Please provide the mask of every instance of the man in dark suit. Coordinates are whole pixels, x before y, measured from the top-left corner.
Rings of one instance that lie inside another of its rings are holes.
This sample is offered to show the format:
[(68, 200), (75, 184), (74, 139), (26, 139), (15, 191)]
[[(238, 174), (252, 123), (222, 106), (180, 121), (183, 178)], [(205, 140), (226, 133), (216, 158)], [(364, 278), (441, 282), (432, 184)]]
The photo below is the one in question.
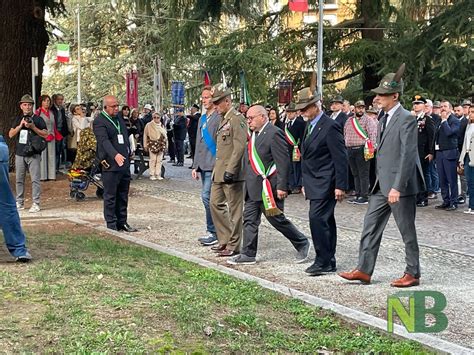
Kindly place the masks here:
[(64, 106), (64, 96), (61, 94), (54, 94), (52, 97), (53, 104), (50, 109), (53, 111), (56, 127), (56, 128), (63, 137), (61, 140), (56, 140), (56, 169), (58, 172), (61, 161), (65, 162), (65, 153), (67, 137), (69, 133), (67, 122), (67, 118)]
[[(436, 167), (436, 161), (434, 158), (429, 164), (428, 173), (429, 174), (425, 175), (425, 180), (426, 188), (428, 192), (428, 199), (437, 199), (437, 192), (439, 189), (439, 178), (438, 173)], [(433, 108), (433, 104), (432, 100), (428, 99), (425, 105), (425, 114), (431, 117), (434, 125), (435, 133), (438, 128), (441, 122), (440, 116), (434, 113)]]
[(300, 194), (302, 185), (301, 176), (301, 144), (303, 140), (306, 127), (306, 123), (301, 116), (299, 116), (294, 103), (290, 103), (286, 110), (287, 118), (285, 134), (288, 146), (290, 166), (289, 181), (289, 188), (292, 194)]
[(377, 178), (375, 186), (370, 197), (369, 205), (364, 221), (364, 226), (359, 251), (359, 260), (357, 268), (349, 272), (343, 272), (338, 275), (347, 280), (357, 280), (367, 284), (370, 283), (384, 230), (392, 212), (405, 246), (405, 253), (406, 267), (404, 275), (390, 284), (394, 287), (407, 287), (419, 285), (420, 274), (419, 251), (415, 224), (416, 204), (416, 194), (422, 189), (424, 184), (422, 171), (417, 149), (417, 121), (410, 113), (402, 107), (399, 101), (403, 88), (402, 76), (406, 65), (402, 64), (396, 73), (389, 73), (383, 77), (378, 87), (372, 91), (377, 94), (376, 98), (384, 113), (379, 125), (377, 140), (377, 163), (376, 168)]
[(176, 155), (177, 161), (173, 166), (184, 166), (184, 142), (186, 138), (187, 129), (186, 128), (186, 117), (184, 116), (184, 112), (183, 108), (177, 108), (174, 120), (173, 129), (173, 133), (176, 151)]
[[(459, 119), (460, 123), (460, 127), (457, 135), (458, 137), (458, 151), (461, 152), (462, 150), (466, 129), (468, 125), (469, 121), (469, 116), (464, 114), (463, 103), (459, 103), (454, 106), (454, 115)], [(458, 204), (464, 204), (466, 200), (467, 185), (467, 181), (464, 174), (459, 176), (461, 190), (458, 197)]]
[(336, 265), (335, 256), (337, 240), (337, 232), (334, 211), (337, 200), (342, 202), (348, 183), (348, 158), (342, 131), (337, 123), (325, 114), (322, 110), (320, 96), (316, 95), (310, 88), (305, 88), (298, 92), (298, 101), (296, 107), (308, 122), (302, 145), (302, 180), (305, 197), (310, 201), (309, 219), (311, 232), (316, 254), (315, 262), (305, 271), (310, 275), (314, 276), (336, 271)]
[(458, 147), (458, 134), (460, 127), (460, 120), (452, 114), (452, 106), (450, 102), (446, 101), (440, 102), (441, 114), (441, 123), (435, 134), (435, 151), (436, 161), (440, 184), (443, 203), (434, 208), (452, 211), (457, 210), (458, 198), (457, 171)]
[[(247, 118), (250, 130), (253, 132), (248, 144), (248, 149), (244, 158), (244, 163), (246, 194), (243, 219), (243, 243), (241, 253), (228, 261), (229, 264), (255, 264), (258, 241), (258, 229), (263, 211), (269, 223), (285, 236), (292, 244), (297, 251), (296, 263), (302, 263), (307, 259), (310, 247), (310, 241), (283, 215), (284, 200), (287, 196), (289, 163), (287, 149), (283, 132), (275, 126), (270, 123), (267, 112), (262, 105), (251, 106), (247, 113)], [(265, 189), (266, 181), (270, 182), (271, 190)]]
[(102, 165), (102, 179), (104, 187), (104, 192), (103, 196), (104, 204), (104, 218), (107, 224), (107, 228), (120, 231), (133, 232), (138, 231), (127, 223), (128, 194), (131, 177), (130, 170), (130, 148), (125, 122), (117, 117), (119, 104), (116, 97), (109, 95), (103, 98), (104, 109), (93, 122), (93, 130), (97, 140), (97, 149), (96, 154), (98, 159)]
[(196, 146), (196, 140), (199, 120), (201, 116), (201, 113), (199, 113), (199, 105), (195, 104), (191, 107), (191, 114), (186, 117), (189, 119), (187, 129), (189, 138), (190, 148), (190, 154), (189, 158), (192, 158), (194, 161), (194, 157)]
[(344, 100), (342, 96), (338, 95), (331, 99), (330, 103), (330, 107), (332, 112), (331, 114), (331, 118), (338, 123), (341, 128), (342, 131), (348, 118), (348, 115), (342, 110), (343, 108)]
[[(418, 133), (418, 149), (419, 157), (425, 181), (429, 179), (429, 165), (434, 157), (434, 140), (435, 126), (432, 118), (425, 113), (425, 105), (427, 102), (426, 98), (420, 95), (415, 95), (412, 99), (413, 109), (417, 121)], [(417, 196), (417, 207), (424, 207), (428, 206), (428, 190), (425, 183), (425, 189), (419, 192)]]

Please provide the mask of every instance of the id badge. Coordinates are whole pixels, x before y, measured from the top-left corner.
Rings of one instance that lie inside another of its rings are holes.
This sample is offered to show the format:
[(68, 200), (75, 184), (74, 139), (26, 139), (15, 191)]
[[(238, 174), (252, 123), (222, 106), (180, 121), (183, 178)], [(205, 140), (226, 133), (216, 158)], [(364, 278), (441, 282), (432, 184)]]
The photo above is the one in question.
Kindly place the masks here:
[(435, 144), (435, 150), (438, 151), (440, 150), (439, 144)]
[(21, 144), (27, 144), (28, 136), (28, 130), (22, 129), (21, 131), (20, 129), (19, 142)]
[(118, 134), (117, 136), (118, 140), (119, 145), (120, 144), (124, 144), (124, 138), (122, 134)]

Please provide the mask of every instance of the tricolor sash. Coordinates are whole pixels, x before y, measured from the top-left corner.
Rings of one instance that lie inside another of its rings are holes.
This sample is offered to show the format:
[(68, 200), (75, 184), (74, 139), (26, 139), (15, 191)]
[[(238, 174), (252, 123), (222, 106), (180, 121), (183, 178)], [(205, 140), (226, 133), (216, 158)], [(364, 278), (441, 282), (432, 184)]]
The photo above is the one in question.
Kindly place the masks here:
[(269, 178), (277, 172), (275, 163), (273, 161), (270, 165), (267, 170), (265, 167), (259, 156), (255, 146), (255, 132), (253, 132), (251, 138), (248, 143), (248, 152), (250, 164), (254, 173), (262, 177), (262, 199), (264, 204), (266, 216), (273, 216), (278, 215), (282, 213), (276, 205), (272, 190), (271, 184)]
[(299, 162), (301, 159), (301, 154), (299, 149), (299, 145), (300, 141), (296, 141), (296, 140), (292, 135), (287, 126), (285, 128), (285, 137), (288, 143), (293, 146), (292, 155), (292, 161), (295, 162)]
[(351, 123), (354, 130), (358, 136), (365, 140), (364, 151), (364, 157), (366, 161), (370, 160), (370, 159), (374, 158), (374, 154), (375, 150), (373, 144), (369, 138), (368, 134), (362, 127), (359, 121), (356, 117), (352, 117), (351, 119)]
[(216, 143), (212, 136), (211, 135), (208, 129), (207, 120), (207, 116), (208, 115), (204, 114), (201, 117), (201, 131), (202, 137), (208, 149), (214, 158), (216, 155)]

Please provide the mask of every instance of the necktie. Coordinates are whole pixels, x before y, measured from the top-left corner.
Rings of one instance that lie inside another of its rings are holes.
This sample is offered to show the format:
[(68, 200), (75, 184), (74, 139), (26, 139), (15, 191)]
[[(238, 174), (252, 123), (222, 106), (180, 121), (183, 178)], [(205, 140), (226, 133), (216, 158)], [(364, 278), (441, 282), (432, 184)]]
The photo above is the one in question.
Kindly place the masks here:
[(307, 132), (305, 140), (306, 138), (307, 140), (310, 136), (314, 127), (314, 125), (310, 124), (309, 123)]
[(259, 131), (255, 131), (255, 137), (257, 138), (259, 134)]
[(387, 113), (385, 113), (385, 115), (383, 117), (381, 133), (381, 137), (384, 134), (386, 127), (389, 114)]

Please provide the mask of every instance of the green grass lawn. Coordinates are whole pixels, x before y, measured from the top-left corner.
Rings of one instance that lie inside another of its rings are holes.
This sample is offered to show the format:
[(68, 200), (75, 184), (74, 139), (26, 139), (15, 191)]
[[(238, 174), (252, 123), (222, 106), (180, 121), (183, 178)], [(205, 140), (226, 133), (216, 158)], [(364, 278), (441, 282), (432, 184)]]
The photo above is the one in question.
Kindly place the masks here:
[(420, 353), (427, 352), (419, 344), (395, 339), (371, 329), (348, 323), (327, 312), (262, 288), (255, 283), (243, 281), (152, 250), (118, 241), (90, 231), (64, 232), (59, 227), (57, 233), (49, 234), (36, 229), (29, 232), (29, 243), (36, 260), (30, 264), (22, 265), (6, 262), (7, 256), (3, 254), (0, 265), (0, 352), (14, 353), (23, 352), (78, 352), (82, 353), (99, 352), (141, 352), (208, 353), (234, 352), (245, 353), (314, 353), (320, 351), (354, 353), (367, 352), (400, 353)]

